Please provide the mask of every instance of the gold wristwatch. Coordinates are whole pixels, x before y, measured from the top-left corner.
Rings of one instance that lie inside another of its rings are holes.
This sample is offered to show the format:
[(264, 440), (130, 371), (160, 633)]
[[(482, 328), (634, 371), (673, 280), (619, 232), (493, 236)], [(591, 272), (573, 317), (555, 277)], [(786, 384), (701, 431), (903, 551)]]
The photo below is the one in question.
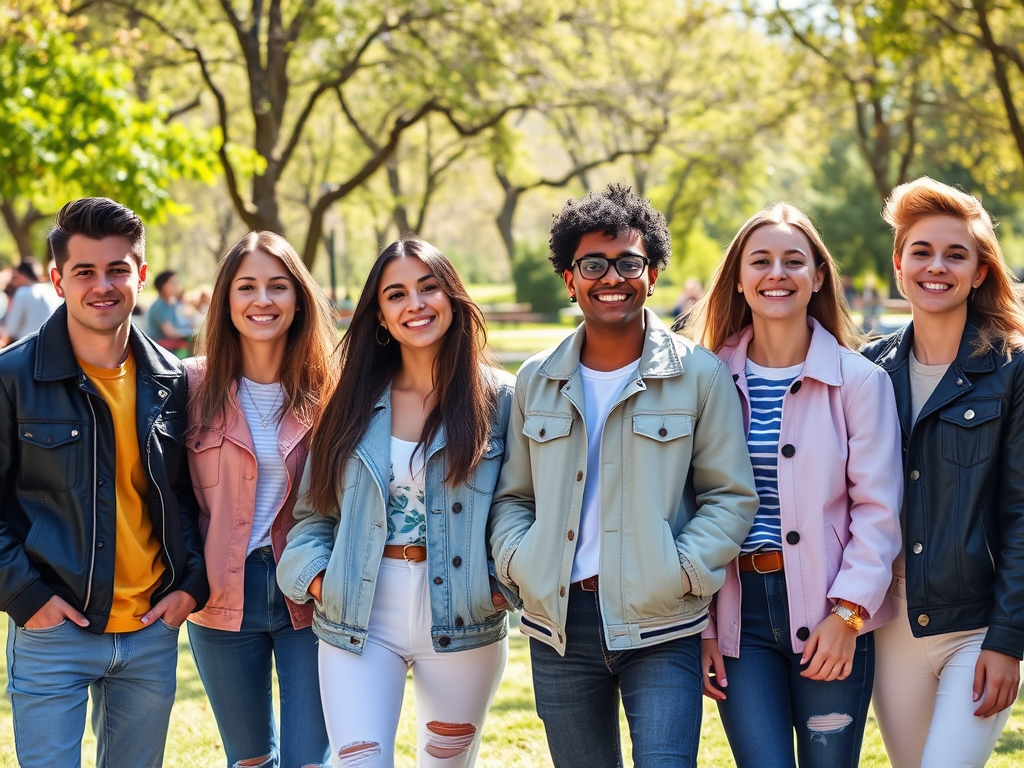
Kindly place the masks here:
[(852, 629), (859, 632), (862, 628), (864, 624), (864, 620), (860, 613), (860, 607), (852, 604), (844, 600), (838, 600), (831, 612), (838, 616)]

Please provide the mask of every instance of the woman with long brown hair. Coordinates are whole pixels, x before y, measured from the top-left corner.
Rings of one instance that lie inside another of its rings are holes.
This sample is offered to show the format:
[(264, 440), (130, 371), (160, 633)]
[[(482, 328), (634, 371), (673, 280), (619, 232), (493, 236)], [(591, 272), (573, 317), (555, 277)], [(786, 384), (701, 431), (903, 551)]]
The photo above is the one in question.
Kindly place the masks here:
[(893, 262), (898, 288), (911, 304), (913, 320), (907, 327), (868, 346), (863, 353), (887, 371), (894, 385), (903, 438), (903, 549), (895, 564), (892, 591), (896, 619), (876, 633), (877, 651), (874, 709), (893, 768), (971, 768), (985, 765), (1008, 718), (1020, 685), (1020, 660), (1024, 654), (1024, 311), (989, 215), (978, 198), (925, 176), (893, 189), (882, 214), (894, 233)]
[(899, 543), (898, 510), (902, 479), (892, 469), (899, 461), (899, 430), (892, 387), (885, 373), (858, 354), (859, 339), (846, 306), (836, 265), (808, 216), (791, 204), (779, 203), (752, 216), (735, 236), (706, 296), (690, 316), (693, 337), (717, 353), (731, 371), (743, 407), (749, 453), (760, 503), (754, 523), (712, 604), (712, 620), (704, 634), (705, 694), (716, 700), (738, 768), (791, 768), (796, 765), (857, 768), (871, 692), (874, 660), (872, 630), (892, 618), (887, 591)]
[(490, 506), (501, 463), (512, 392), (512, 378), (487, 363), (483, 317), (448, 260), (434, 246), (412, 237), (388, 245), (372, 266), (342, 345), (342, 376), (314, 433), (294, 528), (277, 572), (281, 586), (294, 601), (314, 603), (313, 629), (320, 639), (320, 677), (324, 714), (331, 740), (333, 766), (393, 766), (395, 738), (407, 672), (411, 666), (416, 693), (419, 765), (458, 768), (474, 764), (488, 707), (498, 685), (507, 655), (505, 601), (493, 593), (485, 534)]
[[(284, 547), (308, 447), (311, 425), (319, 416), (336, 376), (336, 332), (329, 302), (288, 242), (272, 232), (250, 232), (228, 249), (218, 269), (211, 305), (199, 340), (199, 358), (186, 361), (190, 382), (188, 447), (191, 476), (201, 511), (200, 521), (211, 594), (205, 608), (189, 617), (188, 629), (193, 654), (221, 733), (227, 766), (280, 766), (284, 768), (324, 764), (329, 745), (319, 705), (316, 638), (311, 629), (312, 610), (287, 599), (276, 584), (276, 562)], [(281, 728), (275, 724), (271, 685), (275, 665), (280, 692)]]

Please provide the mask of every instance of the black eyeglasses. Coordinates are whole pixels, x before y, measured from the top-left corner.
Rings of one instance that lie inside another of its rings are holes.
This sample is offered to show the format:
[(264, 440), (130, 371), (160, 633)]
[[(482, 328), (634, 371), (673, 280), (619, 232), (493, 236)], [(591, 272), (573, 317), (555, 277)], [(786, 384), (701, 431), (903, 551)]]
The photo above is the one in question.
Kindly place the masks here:
[(579, 268), (581, 276), (589, 280), (597, 280), (604, 276), (613, 264), (618, 274), (625, 279), (635, 279), (641, 277), (649, 264), (649, 260), (641, 256), (629, 255), (611, 259), (601, 256), (585, 256), (572, 263)]

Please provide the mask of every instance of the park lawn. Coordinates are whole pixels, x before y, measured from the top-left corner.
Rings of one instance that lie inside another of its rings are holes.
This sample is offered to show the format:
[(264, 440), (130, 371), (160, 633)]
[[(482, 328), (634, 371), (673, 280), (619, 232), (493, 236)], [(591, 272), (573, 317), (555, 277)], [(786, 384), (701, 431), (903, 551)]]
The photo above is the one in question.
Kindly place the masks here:
[[(483, 744), (478, 765), (482, 768), (548, 768), (552, 765), (547, 754), (543, 728), (534, 710), (527, 641), (516, 629), (511, 631), (509, 663), (485, 727)], [(187, 636), (183, 630), (179, 642), (178, 693), (171, 719), (165, 763), (168, 768), (217, 768), (225, 764), (214, 719), (188, 649)], [(711, 768), (729, 768), (734, 766), (715, 706), (705, 700), (699, 764)], [(1013, 714), (988, 764), (989, 768), (1017, 768), (1024, 763), (1024, 700), (1022, 696), (1014, 706)], [(412, 687), (409, 683), (400, 727), (396, 766), (411, 768), (415, 765), (415, 737)], [(9, 700), (5, 696), (0, 701), (0, 768), (16, 768)], [(873, 718), (869, 721), (860, 766), (883, 768), (888, 765)], [(83, 765), (94, 767), (95, 743), (90, 728), (86, 728)], [(0, 642), (6, 643), (7, 626), (0, 627)], [(6, 664), (0, 675), (6, 687)], [(621, 732), (627, 733), (623, 719)], [(627, 759), (629, 742), (625, 738)]]

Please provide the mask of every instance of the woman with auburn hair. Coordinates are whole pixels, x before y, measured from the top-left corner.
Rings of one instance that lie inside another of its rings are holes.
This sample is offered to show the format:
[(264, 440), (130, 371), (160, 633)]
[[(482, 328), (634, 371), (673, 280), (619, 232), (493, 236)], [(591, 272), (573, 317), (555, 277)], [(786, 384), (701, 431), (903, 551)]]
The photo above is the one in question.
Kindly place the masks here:
[[(201, 511), (200, 521), (211, 594), (205, 608), (189, 617), (188, 629), (193, 655), (221, 733), (227, 766), (320, 766), (326, 761), (329, 745), (319, 702), (316, 638), (311, 629), (312, 610), (287, 599), (276, 584), (276, 566), (293, 520), (299, 475), (306, 461), (311, 425), (317, 420), (336, 377), (335, 351), (337, 336), (330, 304), (292, 247), (279, 234), (252, 231), (229, 248), (219, 266), (210, 307), (199, 341), (200, 357), (186, 361), (190, 382), (188, 447), (191, 476)], [(275, 724), (271, 680), (275, 665), (280, 692), (281, 728)]]
[(893, 596), (897, 619), (878, 632), (874, 708), (893, 768), (984, 766), (994, 747), (1019, 690), (1024, 636), (1024, 314), (989, 215), (976, 197), (926, 177), (894, 188), (882, 214), (894, 233), (893, 261), (898, 287), (913, 307), (909, 326), (868, 346), (862, 353), (885, 369), (893, 381), (902, 428), (905, 483), (903, 503), (903, 549), (894, 565)]
[(501, 466), (513, 387), (512, 377), (491, 366), (484, 353), (484, 320), (449, 261), (432, 244), (406, 237), (384, 249), (370, 270), (342, 345), (342, 375), (313, 436), (296, 519), (278, 571), (279, 583), (293, 601), (314, 603), (313, 627), (318, 637), (323, 710), (331, 740), (333, 766), (394, 766), (395, 739), (407, 672), (411, 667), (416, 693), (418, 736), (418, 766), (461, 768), (474, 764), (487, 711), (500, 680), (507, 656), (505, 599), (493, 591), (486, 536), (491, 499)]
[(704, 633), (705, 694), (716, 700), (738, 768), (785, 768), (796, 765), (856, 768), (871, 694), (874, 661), (871, 631), (893, 616), (887, 595), (893, 560), (899, 549), (898, 512), (902, 481), (892, 469), (899, 461), (899, 430), (892, 387), (885, 373), (856, 353), (859, 339), (846, 306), (836, 265), (807, 215), (790, 204), (779, 203), (748, 219), (731, 243), (706, 295), (691, 317), (687, 331), (720, 356), (733, 374), (747, 421), (747, 442), (760, 502), (754, 524), (712, 604), (712, 619)]

